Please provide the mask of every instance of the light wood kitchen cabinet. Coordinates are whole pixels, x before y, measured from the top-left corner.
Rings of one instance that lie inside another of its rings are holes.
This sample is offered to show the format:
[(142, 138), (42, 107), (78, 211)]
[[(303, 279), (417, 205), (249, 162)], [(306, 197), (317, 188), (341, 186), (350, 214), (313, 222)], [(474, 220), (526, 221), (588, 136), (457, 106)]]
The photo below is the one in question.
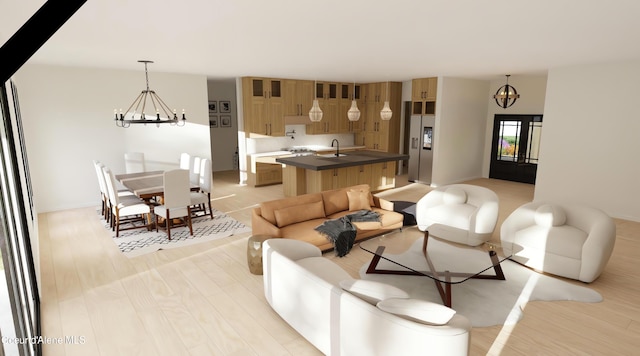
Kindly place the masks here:
[(429, 78), (412, 79), (412, 114), (419, 115), (435, 114), (435, 108), (437, 96), (437, 77), (433, 77)]
[(244, 77), (242, 81), (243, 95), (244, 122), (246, 131), (262, 135), (273, 136), (284, 136), (285, 132), (284, 123), (284, 118), (283, 81), (279, 79), (275, 79), (251, 77)]
[(339, 83), (323, 82), (316, 82), (316, 98), (318, 99), (320, 108), (323, 112), (323, 117), (321, 121), (312, 123), (307, 126), (307, 134), (324, 134), (337, 133), (339, 132), (338, 115), (340, 102), (338, 93), (339, 87)]
[(313, 102), (314, 82), (306, 80), (284, 80), (284, 116), (308, 116), (310, 110)]
[(390, 107), (393, 113), (391, 120), (385, 121), (380, 118), (380, 113), (387, 98), (387, 82), (382, 83), (374, 83), (366, 84), (365, 113), (361, 132), (356, 132), (355, 143), (358, 145), (362, 145), (369, 149), (395, 153), (399, 152), (400, 117), (401, 107), (402, 82), (389, 82), (389, 97)]
[(370, 184), (371, 190), (374, 191), (388, 189), (395, 187), (395, 175), (396, 161), (391, 161), (389, 162), (384, 162), (371, 165), (371, 176), (372, 178)]
[(283, 170), (281, 164), (275, 164), (261, 163), (257, 162), (256, 165), (256, 178), (255, 185), (256, 187), (261, 186), (273, 184), (277, 184), (282, 183), (283, 177)]
[[(338, 117), (338, 132), (343, 133), (352, 133), (361, 132), (363, 120), (362, 119), (364, 111), (364, 98), (361, 94), (362, 90), (362, 86), (359, 84), (340, 83), (340, 103)], [(361, 113), (361, 120), (355, 121), (349, 121), (347, 114), (351, 107), (352, 101), (355, 97), (356, 102)]]

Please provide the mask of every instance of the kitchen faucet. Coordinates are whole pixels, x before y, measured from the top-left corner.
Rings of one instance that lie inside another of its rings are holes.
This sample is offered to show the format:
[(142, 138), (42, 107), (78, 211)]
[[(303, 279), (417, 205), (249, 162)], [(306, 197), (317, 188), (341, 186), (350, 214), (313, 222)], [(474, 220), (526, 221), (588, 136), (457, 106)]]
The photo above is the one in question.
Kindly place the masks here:
[(336, 144), (336, 148), (337, 146), (335, 156), (338, 157), (339, 157), (340, 153), (339, 155), (339, 141), (337, 139), (333, 139), (331, 143), (331, 147), (334, 147), (334, 141)]

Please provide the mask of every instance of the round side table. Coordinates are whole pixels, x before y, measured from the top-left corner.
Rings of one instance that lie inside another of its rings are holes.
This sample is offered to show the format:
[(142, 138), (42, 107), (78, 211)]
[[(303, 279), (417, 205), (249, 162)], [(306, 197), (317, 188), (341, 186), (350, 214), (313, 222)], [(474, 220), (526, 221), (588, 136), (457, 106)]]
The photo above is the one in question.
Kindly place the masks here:
[(271, 238), (271, 236), (263, 235), (256, 235), (249, 237), (247, 245), (247, 260), (249, 269), (252, 274), (261, 275), (263, 274), (262, 255), (262, 243), (266, 240)]

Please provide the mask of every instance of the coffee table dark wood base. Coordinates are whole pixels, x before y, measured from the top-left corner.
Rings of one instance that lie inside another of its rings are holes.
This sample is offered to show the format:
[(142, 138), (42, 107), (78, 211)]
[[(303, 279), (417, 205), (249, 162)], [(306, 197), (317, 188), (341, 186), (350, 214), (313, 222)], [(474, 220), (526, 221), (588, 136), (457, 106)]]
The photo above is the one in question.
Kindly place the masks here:
[(436, 271), (427, 253), (427, 248), (429, 236), (428, 231), (425, 231), (422, 250), (430, 270), (430, 272), (423, 272), (415, 271), (409, 268), (387, 259), (388, 261), (400, 265), (408, 270), (398, 270), (378, 269), (377, 266), (385, 249), (385, 246), (379, 246), (376, 251), (371, 262), (368, 267), (366, 273), (371, 274), (413, 275), (430, 277), (434, 281), (445, 306), (452, 307), (451, 277), (468, 277), (474, 279), (481, 279), (502, 280), (506, 279), (498, 258), (496, 252), (492, 250), (488, 251), (489, 257), (492, 261), (494, 273), (493, 275), (464, 273), (447, 271)]

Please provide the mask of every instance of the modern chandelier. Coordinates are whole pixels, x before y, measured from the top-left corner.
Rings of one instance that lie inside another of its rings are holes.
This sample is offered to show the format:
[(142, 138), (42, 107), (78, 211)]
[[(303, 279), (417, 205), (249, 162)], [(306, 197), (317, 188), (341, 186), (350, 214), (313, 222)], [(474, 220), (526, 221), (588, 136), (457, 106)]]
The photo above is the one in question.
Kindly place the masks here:
[(387, 82), (386, 99), (384, 103), (384, 105), (380, 113), (381, 119), (385, 121), (387, 121), (391, 119), (393, 114), (389, 104), (389, 82)]
[(356, 100), (355, 91), (356, 86), (354, 81), (353, 92), (353, 98), (351, 106), (347, 113), (347, 114), (349, 121), (358, 121), (360, 117), (360, 110), (358, 109)]
[[(170, 109), (166, 103), (151, 89), (150, 91), (147, 65), (154, 62), (146, 59), (137, 61), (144, 64), (146, 81), (146, 90), (143, 90), (130, 106), (125, 113), (114, 109), (115, 122), (118, 127), (128, 128), (133, 124), (155, 124), (157, 128), (162, 124), (169, 124), (175, 126), (184, 126), (186, 122), (185, 109), (182, 110), (182, 116), (179, 120), (175, 109)], [(153, 114), (149, 115), (148, 112), (155, 112), (155, 117)], [(147, 105), (150, 100), (151, 105)]]
[(511, 75), (506, 75), (506, 84), (498, 89), (494, 97), (496, 101), (497, 105), (505, 109), (512, 106), (520, 96), (514, 87), (509, 85), (508, 80)]
[(318, 122), (322, 120), (323, 114), (323, 113), (319, 105), (319, 103), (317, 97), (317, 84), (318, 83), (314, 82), (314, 98), (313, 102), (312, 107), (309, 112), (309, 117), (312, 122)]

